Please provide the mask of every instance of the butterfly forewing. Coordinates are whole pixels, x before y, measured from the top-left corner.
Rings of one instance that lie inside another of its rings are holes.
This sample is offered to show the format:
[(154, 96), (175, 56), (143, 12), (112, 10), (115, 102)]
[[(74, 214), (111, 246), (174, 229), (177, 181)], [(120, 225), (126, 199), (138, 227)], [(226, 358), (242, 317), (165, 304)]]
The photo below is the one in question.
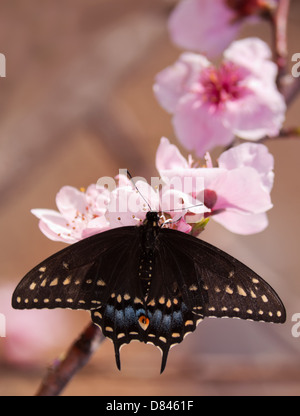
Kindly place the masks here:
[(91, 310), (99, 306), (108, 299), (118, 282), (112, 277), (118, 269), (121, 258), (125, 263), (130, 253), (132, 240), (138, 236), (136, 227), (124, 227), (95, 235), (70, 246), (53, 255), (31, 270), (21, 281), (14, 292), (12, 300), (12, 306), (17, 309), (67, 308)]

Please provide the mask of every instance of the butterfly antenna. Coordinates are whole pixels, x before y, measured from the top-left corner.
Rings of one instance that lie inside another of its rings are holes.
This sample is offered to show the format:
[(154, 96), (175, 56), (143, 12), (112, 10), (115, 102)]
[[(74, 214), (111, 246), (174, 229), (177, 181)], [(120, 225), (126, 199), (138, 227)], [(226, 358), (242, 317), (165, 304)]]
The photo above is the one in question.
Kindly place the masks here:
[(127, 175), (128, 177), (131, 181), (136, 190), (140, 195), (144, 201), (147, 205), (150, 211), (152, 211), (151, 207), (149, 203), (141, 193), (134, 182), (133, 178), (129, 171), (127, 169)]
[(172, 212), (185, 210), (189, 210), (189, 209), (205, 205), (202, 203), (198, 203), (200, 204), (196, 204), (188, 207), (184, 207), (176, 209), (172, 209), (168, 210), (168, 212)]

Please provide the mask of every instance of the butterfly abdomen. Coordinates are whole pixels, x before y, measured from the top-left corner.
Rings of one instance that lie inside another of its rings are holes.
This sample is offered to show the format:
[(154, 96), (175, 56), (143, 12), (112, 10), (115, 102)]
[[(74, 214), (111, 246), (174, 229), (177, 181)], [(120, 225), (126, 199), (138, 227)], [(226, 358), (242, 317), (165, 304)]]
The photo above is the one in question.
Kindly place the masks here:
[(143, 291), (143, 297), (146, 302), (147, 297), (151, 283), (155, 270), (156, 240), (160, 231), (160, 227), (158, 225), (159, 218), (157, 213), (153, 212), (149, 212), (146, 219), (143, 224), (139, 227), (140, 239), (140, 253), (138, 263), (138, 272), (137, 281), (141, 283)]

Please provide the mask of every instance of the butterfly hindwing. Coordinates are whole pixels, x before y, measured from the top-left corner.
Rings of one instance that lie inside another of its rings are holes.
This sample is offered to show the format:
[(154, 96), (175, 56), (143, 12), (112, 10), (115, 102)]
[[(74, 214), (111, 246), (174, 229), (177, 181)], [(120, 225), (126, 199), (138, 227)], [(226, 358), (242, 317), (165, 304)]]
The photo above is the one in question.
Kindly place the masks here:
[(203, 315), (209, 317), (227, 317), (277, 323), (284, 323), (286, 319), (286, 314), (284, 306), (282, 302), (270, 285), (254, 272), (242, 263), (228, 254), (204, 241), (174, 230), (163, 229), (160, 237), (164, 244), (169, 245), (175, 256), (183, 252), (192, 260), (195, 266), (195, 292), (201, 293), (204, 300), (203, 304), (193, 307), (194, 312), (202, 311)]
[(110, 293), (105, 303), (96, 309), (91, 311), (91, 316), (94, 323), (101, 328), (104, 335), (113, 341), (115, 350), (117, 368), (121, 369), (120, 356), (119, 352), (122, 345), (130, 343), (133, 339), (146, 342), (145, 333), (149, 321), (146, 315), (146, 309), (142, 283), (139, 278), (139, 264), (142, 253), (139, 236), (138, 229), (134, 227), (137, 233), (129, 239), (129, 250), (124, 251), (123, 254), (114, 259), (115, 263), (114, 273), (109, 276), (112, 281), (110, 288)]
[(149, 291), (147, 297), (147, 312), (149, 319), (149, 326), (147, 330), (145, 342), (150, 343), (158, 347), (162, 352), (162, 358), (161, 373), (164, 370), (166, 363), (169, 350), (172, 346), (179, 344), (187, 334), (193, 332), (198, 324), (203, 320), (203, 315), (199, 309), (197, 314), (193, 313), (192, 307), (198, 305), (203, 305), (204, 301), (203, 294), (199, 292), (191, 294), (188, 289), (195, 281), (195, 271), (193, 262), (189, 257), (182, 253), (174, 253), (171, 246), (167, 242), (161, 241), (159, 233), (156, 243), (154, 270)]

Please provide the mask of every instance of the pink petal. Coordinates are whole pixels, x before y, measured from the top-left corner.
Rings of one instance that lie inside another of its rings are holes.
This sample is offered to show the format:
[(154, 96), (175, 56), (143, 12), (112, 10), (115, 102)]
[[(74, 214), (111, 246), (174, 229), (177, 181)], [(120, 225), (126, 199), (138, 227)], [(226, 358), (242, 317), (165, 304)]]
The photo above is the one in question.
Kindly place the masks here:
[(213, 210), (226, 209), (251, 213), (261, 213), (272, 208), (271, 198), (269, 192), (262, 186), (259, 173), (253, 168), (247, 167), (235, 169), (224, 172), (222, 176), (218, 177), (216, 181), (211, 185), (211, 189), (217, 193), (218, 198)]
[(222, 153), (218, 160), (219, 167), (221, 168), (230, 170), (243, 167), (253, 167), (260, 175), (262, 183), (269, 192), (271, 191), (273, 185), (274, 177), (273, 168), (274, 170), (274, 157), (269, 152), (267, 147), (263, 144), (249, 143), (244, 143), (234, 147)]
[(102, 232), (106, 231), (110, 229), (110, 225), (105, 216), (101, 216), (103, 217), (98, 217), (94, 219), (89, 222), (87, 227), (82, 231), (82, 238), (86, 238), (99, 233)]
[(211, 150), (216, 146), (226, 146), (232, 142), (233, 138), (231, 123), (229, 120), (230, 114), (217, 109), (215, 110), (208, 104), (201, 102), (199, 98), (193, 94), (188, 94), (182, 99), (181, 99), (173, 118), (173, 123), (176, 135), (181, 143), (187, 150), (196, 152), (197, 156), (203, 157), (206, 152)]
[(266, 213), (255, 214), (251, 214), (247, 215), (234, 212), (226, 211), (212, 217), (213, 220), (222, 225), (231, 232), (243, 235), (249, 235), (261, 232), (267, 228), (268, 224), (268, 219)]
[(126, 175), (120, 174), (115, 177), (116, 180), (118, 180), (118, 186), (119, 188), (124, 187), (132, 187), (133, 185), (131, 180)]
[[(174, 177), (180, 179), (182, 184), (184, 183), (184, 178), (190, 178), (194, 187), (192, 192), (195, 197), (199, 192), (203, 192), (202, 183), (205, 189), (209, 189), (219, 176), (222, 176), (223, 172), (226, 172), (226, 169), (216, 168), (190, 168), (188, 169), (183, 169), (161, 170), (160, 173), (161, 177), (168, 183), (174, 183)], [(184, 189), (183, 185), (181, 189)]]
[(249, 140), (257, 140), (263, 137), (268, 136), (274, 137), (278, 135), (283, 123), (285, 119), (286, 105), (283, 97), (277, 90), (275, 86), (272, 88), (267, 88), (265, 84), (256, 83), (255, 85), (248, 86), (251, 87), (253, 94), (249, 94), (243, 100), (229, 102), (227, 106), (227, 110), (237, 114), (236, 120), (233, 127), (236, 135)]
[(71, 220), (76, 216), (77, 212), (85, 213), (87, 204), (85, 193), (84, 193), (73, 187), (69, 186), (65, 186), (59, 191), (56, 197), (56, 203), (59, 210), (64, 217)]
[(30, 212), (39, 219), (41, 219), (45, 216), (51, 216), (54, 218), (56, 218), (58, 223), (60, 223), (61, 219), (63, 219), (63, 217), (61, 214), (54, 210), (48, 209), (32, 209)]
[[(189, 211), (196, 214), (201, 214), (210, 211), (203, 205), (199, 205), (204, 201), (202, 200), (193, 198), (192, 196), (188, 194), (188, 189), (185, 191), (181, 191), (180, 186), (179, 189), (164, 189), (161, 199), (161, 210), (164, 212), (168, 212), (172, 214)], [(204, 191), (203, 187), (201, 191), (199, 190), (198, 194)], [(190, 189), (190, 194), (192, 191)]]
[(118, 188), (111, 193), (111, 198), (106, 216), (111, 228), (114, 228), (122, 226), (134, 225), (138, 225), (140, 219), (144, 219), (147, 211), (149, 210), (146, 204), (138, 193), (129, 186), (125, 187)]
[(162, 170), (177, 169), (185, 169), (189, 167), (187, 160), (183, 157), (179, 150), (175, 145), (171, 144), (168, 138), (162, 137), (158, 148), (156, 154), (156, 167), (158, 171)]
[(48, 238), (53, 241), (62, 242), (64, 242), (68, 244), (72, 244), (79, 241), (81, 239), (79, 235), (76, 239), (74, 233), (70, 233), (70, 232), (67, 228), (63, 228), (55, 227), (51, 228), (48, 223), (43, 221), (44, 220), (40, 220), (39, 225), (39, 227), (42, 233)]
[(229, 61), (233, 62), (239, 66), (246, 68), (252, 76), (254, 75), (269, 84), (270, 83), (274, 84), (277, 76), (277, 66), (272, 60), (272, 52), (268, 45), (265, 42), (258, 38), (248, 38), (240, 40), (231, 43), (229, 48), (224, 51), (224, 58)]
[(171, 113), (175, 111), (178, 102), (181, 97), (191, 89), (193, 83), (197, 82), (202, 69), (210, 65), (209, 61), (203, 56), (191, 53), (183, 53), (180, 57), (174, 64), (168, 67), (157, 74), (153, 90), (158, 101), (165, 110)]
[[(98, 185), (92, 184), (87, 189), (85, 193), (86, 203), (87, 205), (94, 215), (98, 215), (101, 216), (105, 214), (110, 197), (110, 192), (105, 188)], [(86, 212), (86, 208), (85, 206), (85, 210)]]
[(176, 229), (179, 231), (186, 233), (190, 233), (192, 229), (192, 226), (186, 223), (186, 222), (182, 217), (176, 224)]
[(58, 241), (65, 242), (71, 244), (80, 240), (80, 237), (75, 235), (75, 233), (70, 231), (70, 227), (67, 226), (67, 222), (65, 218), (59, 213), (57, 211), (44, 209), (34, 209), (30, 211), (41, 220), (39, 222), (39, 227), (45, 236), (53, 241)]
[(226, 7), (224, 0), (186, 0), (180, 2), (171, 15), (169, 21), (169, 27), (170, 35), (174, 43), (185, 49), (194, 50), (206, 54), (207, 56), (214, 57), (222, 52), (236, 36), (241, 27), (241, 23), (233, 23), (235, 15), (234, 11)]
[(150, 209), (153, 211), (160, 211), (160, 197), (159, 193), (155, 191), (153, 187), (143, 180), (141, 180), (136, 182), (137, 189), (139, 190), (139, 195), (135, 190), (133, 195), (131, 196), (129, 202), (129, 208), (131, 212), (138, 212), (142, 211), (146, 212)]

